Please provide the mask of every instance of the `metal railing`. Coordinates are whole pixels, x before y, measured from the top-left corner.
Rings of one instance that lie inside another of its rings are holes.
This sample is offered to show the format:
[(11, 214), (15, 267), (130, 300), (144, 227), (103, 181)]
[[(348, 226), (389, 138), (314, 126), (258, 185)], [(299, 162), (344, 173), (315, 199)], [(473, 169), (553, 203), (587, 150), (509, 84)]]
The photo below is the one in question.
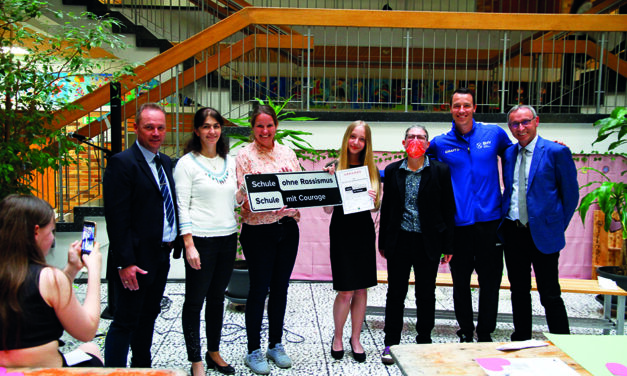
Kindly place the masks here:
[[(133, 142), (132, 125), (134, 112), (140, 104), (149, 101), (162, 103), (168, 112), (168, 137), (165, 144), (166, 151), (174, 157), (181, 156), (183, 143), (191, 130), (191, 116), (200, 106), (213, 106), (229, 118), (247, 117), (253, 98), (271, 98), (280, 101), (290, 98), (290, 107), (302, 110), (371, 112), (386, 111), (417, 113), (448, 111), (448, 102), (453, 89), (462, 86), (474, 88), (479, 112), (504, 112), (513, 105), (520, 103), (532, 104), (541, 112), (577, 114), (586, 113), (608, 113), (616, 107), (627, 105), (625, 82), (627, 65), (625, 16), (575, 16), (574, 22), (559, 15), (491, 15), (468, 13), (401, 12), (299, 9), (270, 9), (248, 8), (223, 21), (216, 15), (188, 2), (173, 17), (163, 35), (191, 36), (163, 55), (138, 68), (139, 87), (129, 77), (122, 110), (125, 146)], [(109, 104), (105, 101), (97, 108), (87, 109), (90, 119), (83, 118), (68, 126), (106, 146), (109, 141), (107, 118)], [(67, 199), (73, 197), (97, 197), (99, 193), (68, 193), (69, 180), (54, 179), (60, 182), (57, 191), (65, 211), (73, 205)], [(94, 176), (100, 177), (91, 163), (82, 169), (91, 169)], [(543, 29), (533, 25), (550, 25)]]

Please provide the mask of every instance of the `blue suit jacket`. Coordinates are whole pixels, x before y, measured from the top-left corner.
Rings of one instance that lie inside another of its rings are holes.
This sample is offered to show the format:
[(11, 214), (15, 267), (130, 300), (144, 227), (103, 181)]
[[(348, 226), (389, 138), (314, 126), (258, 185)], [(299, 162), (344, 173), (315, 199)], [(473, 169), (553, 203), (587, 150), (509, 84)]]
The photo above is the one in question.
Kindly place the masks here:
[[(537, 136), (538, 139), (534, 150), (529, 173), (527, 188), (527, 203), (530, 229), (532, 238), (538, 250), (546, 254), (554, 253), (560, 251), (565, 245), (564, 233), (573, 215), (579, 200), (579, 189), (577, 179), (577, 171), (569, 148)], [(509, 210), (513, 186), (513, 178), (518, 151), (518, 143), (510, 147), (505, 151), (503, 165), (503, 175), (504, 189), (502, 205), (502, 218), (506, 218)]]

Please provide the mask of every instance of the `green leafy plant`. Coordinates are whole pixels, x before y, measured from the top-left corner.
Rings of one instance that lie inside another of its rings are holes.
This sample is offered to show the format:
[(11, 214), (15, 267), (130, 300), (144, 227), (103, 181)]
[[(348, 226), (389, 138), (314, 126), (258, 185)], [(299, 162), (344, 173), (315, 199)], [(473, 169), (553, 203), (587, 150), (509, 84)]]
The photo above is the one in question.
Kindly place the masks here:
[[(594, 181), (580, 187), (580, 189), (595, 185), (599, 185), (594, 189), (583, 197), (578, 208), (581, 218), (584, 223), (586, 215), (592, 205), (597, 204), (600, 210), (604, 213), (605, 219), (605, 230), (609, 231), (613, 219), (619, 221), (622, 227), (622, 233), (623, 239), (627, 238), (627, 184), (622, 181), (613, 181), (604, 173), (596, 169), (589, 167), (584, 167), (579, 170), (585, 173), (593, 171), (605, 179)], [(610, 117), (599, 120), (593, 124), (600, 127), (597, 137), (593, 144), (597, 143), (604, 140), (613, 135), (617, 136), (617, 140), (612, 142), (608, 147), (608, 152), (613, 151), (621, 145), (627, 143), (627, 108), (623, 107), (618, 107), (611, 113)], [(627, 253), (625, 240), (623, 240), (621, 259), (623, 273), (627, 272)], [(621, 177), (625, 176), (627, 169), (621, 172)], [(624, 152), (617, 155), (625, 156)]]
[[(279, 125), (275, 135), (275, 139), (279, 144), (288, 146), (293, 149), (297, 157), (302, 160), (313, 160), (320, 155), (319, 151), (313, 148), (313, 146), (300, 136), (312, 135), (313, 134), (309, 132), (287, 129)], [(293, 111), (287, 111), (286, 107), (289, 103), (292, 97), (290, 97), (278, 103), (274, 103), (269, 97), (265, 100), (258, 98), (254, 99), (261, 105), (269, 105), (275, 110), (279, 123), (291, 121), (307, 121), (316, 120), (316, 118), (306, 117), (297, 117), (289, 116), (295, 114)], [(239, 141), (230, 146), (233, 148), (243, 144), (251, 142), (251, 138), (245, 135), (236, 134), (232, 134), (228, 136)], [(238, 126), (251, 127), (250, 122), (250, 115), (249, 117), (234, 119), (227, 119), (232, 123)]]
[[(313, 133), (302, 131), (292, 130), (279, 126), (275, 135), (275, 140), (280, 144), (290, 146), (300, 160), (319, 160), (321, 154), (318, 150), (314, 149), (310, 143), (300, 136), (310, 135)], [(274, 102), (269, 98), (265, 101), (259, 98), (254, 99), (261, 105), (267, 104), (273, 108), (280, 123), (288, 121), (307, 121), (316, 120), (316, 118), (304, 117), (293, 117), (294, 111), (286, 111), (286, 107), (289, 103), (292, 97), (289, 97), (280, 104)], [(229, 134), (229, 137), (238, 140), (230, 147), (233, 148), (252, 141), (249, 136), (238, 134)], [(250, 116), (241, 118), (226, 119), (230, 122), (238, 126), (251, 128), (250, 121)], [(242, 260), (243, 253), (241, 245), (238, 239), (238, 246), (236, 256), (236, 260)], [(238, 208), (236, 210), (238, 214), (238, 232), (241, 228), (241, 219)]]
[[(617, 135), (617, 140), (610, 144), (607, 151), (610, 152), (627, 143), (627, 138), (625, 137), (627, 134), (627, 107), (618, 107), (613, 110), (609, 117), (601, 119), (594, 123), (594, 126), (599, 126), (601, 127), (598, 132), (597, 139), (591, 144), (593, 145), (604, 140), (613, 135)], [(626, 155), (623, 153), (617, 153), (621, 155)]]
[(112, 80), (122, 74), (132, 73), (132, 66), (122, 63), (112, 64), (111, 59), (93, 58), (91, 52), (98, 47), (109, 46), (114, 49), (126, 48), (121, 38), (111, 32), (112, 26), (118, 24), (116, 20), (98, 17), (88, 12), (77, 14), (50, 9), (47, 1), (33, 0), (0, 0), (0, 199), (11, 193), (29, 193), (33, 191), (32, 182), (37, 173), (43, 173), (49, 168), (56, 170), (61, 166), (67, 166), (76, 163), (78, 152), (82, 150), (66, 136), (67, 130), (58, 129), (53, 122), (56, 111), (75, 108), (69, 98), (62, 96), (60, 88), (80, 76), (112, 72)]

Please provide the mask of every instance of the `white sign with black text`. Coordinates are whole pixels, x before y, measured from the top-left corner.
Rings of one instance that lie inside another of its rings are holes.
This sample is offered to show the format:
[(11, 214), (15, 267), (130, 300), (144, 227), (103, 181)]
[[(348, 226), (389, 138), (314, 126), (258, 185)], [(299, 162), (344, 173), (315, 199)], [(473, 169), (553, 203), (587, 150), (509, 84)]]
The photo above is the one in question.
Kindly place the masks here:
[(245, 174), (245, 181), (251, 210), (254, 212), (278, 210), (284, 207), (291, 208), (299, 208), (340, 205), (342, 202), (336, 177), (324, 171), (312, 172), (311, 171), (299, 172), (254, 174)]

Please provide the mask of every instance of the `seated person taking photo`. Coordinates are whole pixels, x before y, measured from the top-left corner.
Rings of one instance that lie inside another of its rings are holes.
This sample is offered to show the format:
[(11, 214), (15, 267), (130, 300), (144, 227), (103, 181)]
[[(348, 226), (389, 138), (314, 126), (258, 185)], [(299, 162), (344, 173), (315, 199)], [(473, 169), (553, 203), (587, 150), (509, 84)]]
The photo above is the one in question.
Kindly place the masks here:
[[(33, 196), (19, 195), (9, 195), (0, 204), (0, 302), (0, 366), (17, 367), (90, 367), (103, 365), (98, 348), (94, 343), (86, 343), (68, 354), (62, 354), (59, 349), (59, 339), (65, 330), (72, 336), (81, 341), (90, 341), (95, 335), (98, 328), (100, 312), (100, 280), (101, 256), (97, 242), (90, 254), (81, 255), (80, 241), (73, 242), (69, 248), (67, 265), (63, 271), (46, 264), (45, 258), (54, 242), (55, 214), (51, 206), (46, 202)], [(88, 271), (88, 280), (86, 296), (82, 305), (74, 294), (72, 282), (77, 274), (85, 265)]]

